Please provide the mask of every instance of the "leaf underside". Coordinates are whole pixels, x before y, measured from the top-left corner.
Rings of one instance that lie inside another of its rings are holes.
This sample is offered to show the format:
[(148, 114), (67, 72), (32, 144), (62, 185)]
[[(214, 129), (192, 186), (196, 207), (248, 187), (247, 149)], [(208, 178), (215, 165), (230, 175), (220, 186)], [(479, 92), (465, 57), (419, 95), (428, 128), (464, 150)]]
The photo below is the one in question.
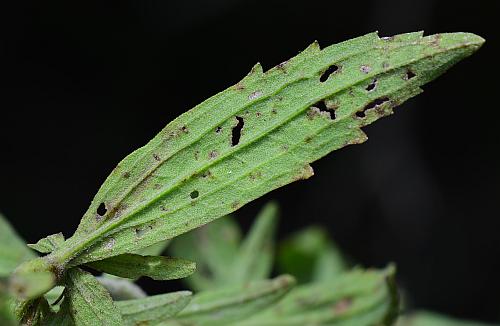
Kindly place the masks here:
[(63, 316), (70, 314), (75, 326), (93, 326), (97, 325), (108, 326), (123, 326), (123, 321), (121, 315), (108, 292), (97, 280), (94, 276), (77, 268), (67, 271), (65, 297), (60, 310)]
[(92, 262), (86, 265), (90, 267), (103, 272), (121, 277), (133, 279), (143, 276), (149, 277), (155, 280), (170, 280), (182, 278), (189, 276), (196, 270), (196, 263), (183, 259), (158, 256), (145, 256), (134, 254), (123, 254), (103, 260)]
[(421, 33), (409, 33), (381, 39), (375, 32), (367, 35), (321, 49), (316, 42), (297, 56), (264, 73), (259, 64), (241, 81), (183, 114), (170, 123), (150, 142), (121, 161), (104, 183), (96, 195), (73, 237), (67, 240), (64, 246), (53, 255), (58, 260), (71, 266), (136, 251), (163, 240), (170, 239), (231, 212), (272, 190), (297, 180), (309, 178), (313, 173), (310, 163), (339, 148), (364, 142), (367, 138), (361, 128), (391, 113), (393, 108), (421, 92), (420, 86), (434, 79), (455, 63), (474, 52), (485, 40), (468, 33), (441, 34), (423, 37)]

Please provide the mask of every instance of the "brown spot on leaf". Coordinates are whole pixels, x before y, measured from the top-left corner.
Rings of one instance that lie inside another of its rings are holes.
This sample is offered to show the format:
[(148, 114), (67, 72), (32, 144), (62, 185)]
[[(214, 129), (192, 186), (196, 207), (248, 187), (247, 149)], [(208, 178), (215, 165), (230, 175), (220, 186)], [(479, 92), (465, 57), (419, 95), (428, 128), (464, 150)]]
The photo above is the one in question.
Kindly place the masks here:
[(286, 72), (286, 65), (288, 64), (289, 60), (285, 61), (277, 65), (276, 68), (283, 71), (285, 74)]
[(130, 172), (127, 172), (123, 173), (123, 178), (127, 179), (131, 176)]
[(314, 171), (312, 167), (308, 164), (306, 164), (299, 172), (298, 174), (294, 176), (293, 180), (295, 181), (308, 179), (309, 178), (314, 175)]
[(360, 68), (360, 71), (366, 74), (370, 73), (372, 69), (370, 66), (366, 65), (362, 65)]
[(160, 161), (161, 159), (159, 155), (155, 153), (154, 152), (153, 157), (156, 161)]
[(111, 250), (114, 246), (116, 242), (117, 241), (113, 238), (109, 238), (104, 246), (106, 250)]
[(236, 210), (237, 209), (240, 207), (240, 202), (238, 201), (234, 201), (231, 205), (232, 209)]
[(253, 100), (258, 98), (262, 96), (263, 94), (263, 92), (261, 91), (255, 91), (251, 93), (248, 97), (249, 100)]
[(209, 152), (209, 156), (208, 154), (209, 159), (213, 159), (217, 157), (218, 155), (217, 151), (213, 150)]
[(352, 300), (348, 298), (346, 298), (339, 301), (334, 305), (333, 309), (336, 315), (337, 314), (342, 314), (348, 311), (352, 304)]

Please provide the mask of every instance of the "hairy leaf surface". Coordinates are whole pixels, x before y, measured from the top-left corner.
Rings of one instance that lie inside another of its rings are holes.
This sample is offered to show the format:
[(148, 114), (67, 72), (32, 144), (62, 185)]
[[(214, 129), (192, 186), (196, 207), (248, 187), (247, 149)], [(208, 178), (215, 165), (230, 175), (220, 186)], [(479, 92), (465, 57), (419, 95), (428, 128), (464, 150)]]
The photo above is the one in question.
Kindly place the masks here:
[[(76, 268), (72, 268), (67, 273), (67, 279), (65, 297), (63, 304), (67, 306), (73, 321), (76, 326), (95, 326), (99, 325), (106, 326), (123, 326), (122, 318), (118, 309), (115, 305), (111, 297), (104, 287), (89, 273)], [(64, 308), (62, 304), (61, 310)]]
[(382, 39), (374, 33), (321, 49), (316, 42), (297, 56), (266, 72), (257, 64), (249, 75), (235, 85), (209, 99), (172, 121), (149, 143), (126, 157), (113, 171), (101, 187), (84, 216), (74, 236), (66, 241), (64, 247), (51, 254), (51, 259), (71, 266), (131, 252), (174, 237), (229, 213), (272, 190), (297, 180), (309, 178), (313, 173), (310, 163), (339, 148), (364, 142), (367, 138), (361, 128), (391, 113), (393, 108), (421, 92), (420, 86), (434, 79), (451, 66), (478, 49), (484, 40), (476, 35), (465, 33), (440, 34), (423, 37), (421, 33), (404, 34)]
[(90, 267), (103, 272), (121, 277), (134, 279), (143, 276), (149, 277), (155, 280), (169, 280), (183, 278), (189, 276), (196, 270), (196, 263), (183, 259), (158, 256), (144, 256), (133, 254), (124, 254), (86, 264)]

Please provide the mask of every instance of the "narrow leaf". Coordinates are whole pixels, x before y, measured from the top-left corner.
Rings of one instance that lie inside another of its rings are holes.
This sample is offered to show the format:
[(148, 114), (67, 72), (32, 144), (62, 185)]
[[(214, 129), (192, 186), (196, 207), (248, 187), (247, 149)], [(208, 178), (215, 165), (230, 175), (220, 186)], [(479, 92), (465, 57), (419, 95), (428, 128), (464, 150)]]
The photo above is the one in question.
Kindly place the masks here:
[(183, 259), (158, 256), (143, 256), (135, 254), (124, 254), (99, 261), (96, 261), (86, 264), (90, 267), (103, 272), (121, 277), (133, 279), (143, 276), (149, 277), (155, 280), (169, 280), (183, 278), (189, 276), (196, 270), (196, 263)]
[(36, 255), (31, 251), (2, 214), (0, 214), (0, 277), (8, 276), (19, 264), (25, 261), (36, 257)]
[(64, 243), (65, 239), (63, 234), (62, 233), (59, 233), (51, 235), (39, 240), (36, 244), (28, 244), (28, 247), (37, 251), (42, 254), (49, 253), (55, 250), (61, 246)]
[(75, 326), (94, 326), (98, 325), (107, 326), (119, 326), (123, 325), (121, 314), (113, 302), (111, 297), (104, 287), (91, 274), (76, 268), (67, 271), (67, 280), (65, 298)]
[(278, 325), (288, 326), (317, 325), (350, 325), (354, 326), (391, 325), (395, 317), (394, 311), (397, 307), (397, 296), (393, 288), (394, 268), (383, 271), (364, 271), (358, 270), (340, 275), (335, 280), (328, 282), (320, 282), (299, 286), (293, 290), (281, 301), (270, 309), (241, 323), (246, 326), (255, 325), (267, 325), (271, 326)]
[(282, 298), (293, 286), (295, 282), (291, 276), (284, 275), (271, 280), (258, 281), (242, 286), (242, 285), (221, 289), (197, 293), (188, 305), (176, 318), (181, 324), (210, 326), (211, 325), (232, 325), (250, 316), (267, 308)]
[(298, 180), (309, 178), (314, 174), (309, 164), (333, 151), (348, 145), (363, 143), (367, 138), (361, 128), (393, 112), (393, 108), (421, 92), (420, 86), (436, 78), (454, 64), (476, 51), (485, 40), (475, 35), (466, 33), (441, 34), (423, 37), (421, 33), (410, 33), (382, 39), (374, 33), (321, 49), (316, 42), (297, 56), (264, 73), (260, 65), (256, 65), (245, 79), (180, 116), (165, 127), (153, 140), (121, 161), (104, 183), (96, 195), (73, 237), (67, 240), (64, 247), (54, 252), (49, 258), (62, 264), (77, 265), (135, 251), (186, 232), (236, 210), (245, 204), (277, 188)]
[(230, 277), (226, 282), (234, 284), (241, 284), (255, 280), (264, 279), (268, 277), (272, 269), (274, 253), (274, 235), (278, 217), (278, 205), (273, 202), (269, 202), (261, 211), (254, 222), (248, 234), (245, 238), (241, 246), (239, 251), (235, 257), (232, 264), (232, 272)]
[(154, 325), (176, 315), (180, 311), (185, 308), (191, 299), (191, 292), (187, 291), (182, 291), (178, 292), (152, 296), (140, 299), (121, 301), (116, 302), (117, 307), (119, 308), (124, 320), (124, 325)]

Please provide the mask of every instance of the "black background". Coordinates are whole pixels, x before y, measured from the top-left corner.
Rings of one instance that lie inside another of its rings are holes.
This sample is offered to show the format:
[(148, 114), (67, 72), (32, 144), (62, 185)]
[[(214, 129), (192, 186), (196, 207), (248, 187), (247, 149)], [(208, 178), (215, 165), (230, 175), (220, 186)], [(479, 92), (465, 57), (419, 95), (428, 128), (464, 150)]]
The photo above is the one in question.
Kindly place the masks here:
[[(498, 84), (498, 1), (400, 1), (396, 0), (300, 2), (278, 0), (256, 1), (235, 0), (189, 1), (97, 1), (11, 1), (0, 5), (2, 27), (0, 73), (1, 88), (0, 105), (0, 208), (27, 240), (33, 242), (46, 235), (60, 231), (69, 237), (101, 183), (117, 162), (134, 149), (144, 144), (172, 119), (212, 95), (237, 82), (258, 60), (267, 69), (294, 55), (316, 39), (324, 46), (376, 30), (383, 36), (424, 29), (428, 33), (462, 31), (475, 32), (488, 40), (479, 52), (425, 88), (426, 92), (396, 110), (396, 114), (364, 129), (371, 139), (363, 145), (347, 147), (313, 164), (317, 176), (276, 191), (241, 209), (238, 214), (244, 226), (248, 226), (257, 210), (267, 199), (276, 198), (282, 206), (280, 237), (313, 223), (326, 225), (344, 252), (355, 261), (367, 266), (383, 266), (389, 261), (397, 262), (400, 283), (408, 294), (412, 306), (432, 309), (463, 317), (499, 322), (500, 248), (498, 202), (500, 191)], [(174, 283), (146, 282), (147, 290), (157, 293), (180, 285)]]

